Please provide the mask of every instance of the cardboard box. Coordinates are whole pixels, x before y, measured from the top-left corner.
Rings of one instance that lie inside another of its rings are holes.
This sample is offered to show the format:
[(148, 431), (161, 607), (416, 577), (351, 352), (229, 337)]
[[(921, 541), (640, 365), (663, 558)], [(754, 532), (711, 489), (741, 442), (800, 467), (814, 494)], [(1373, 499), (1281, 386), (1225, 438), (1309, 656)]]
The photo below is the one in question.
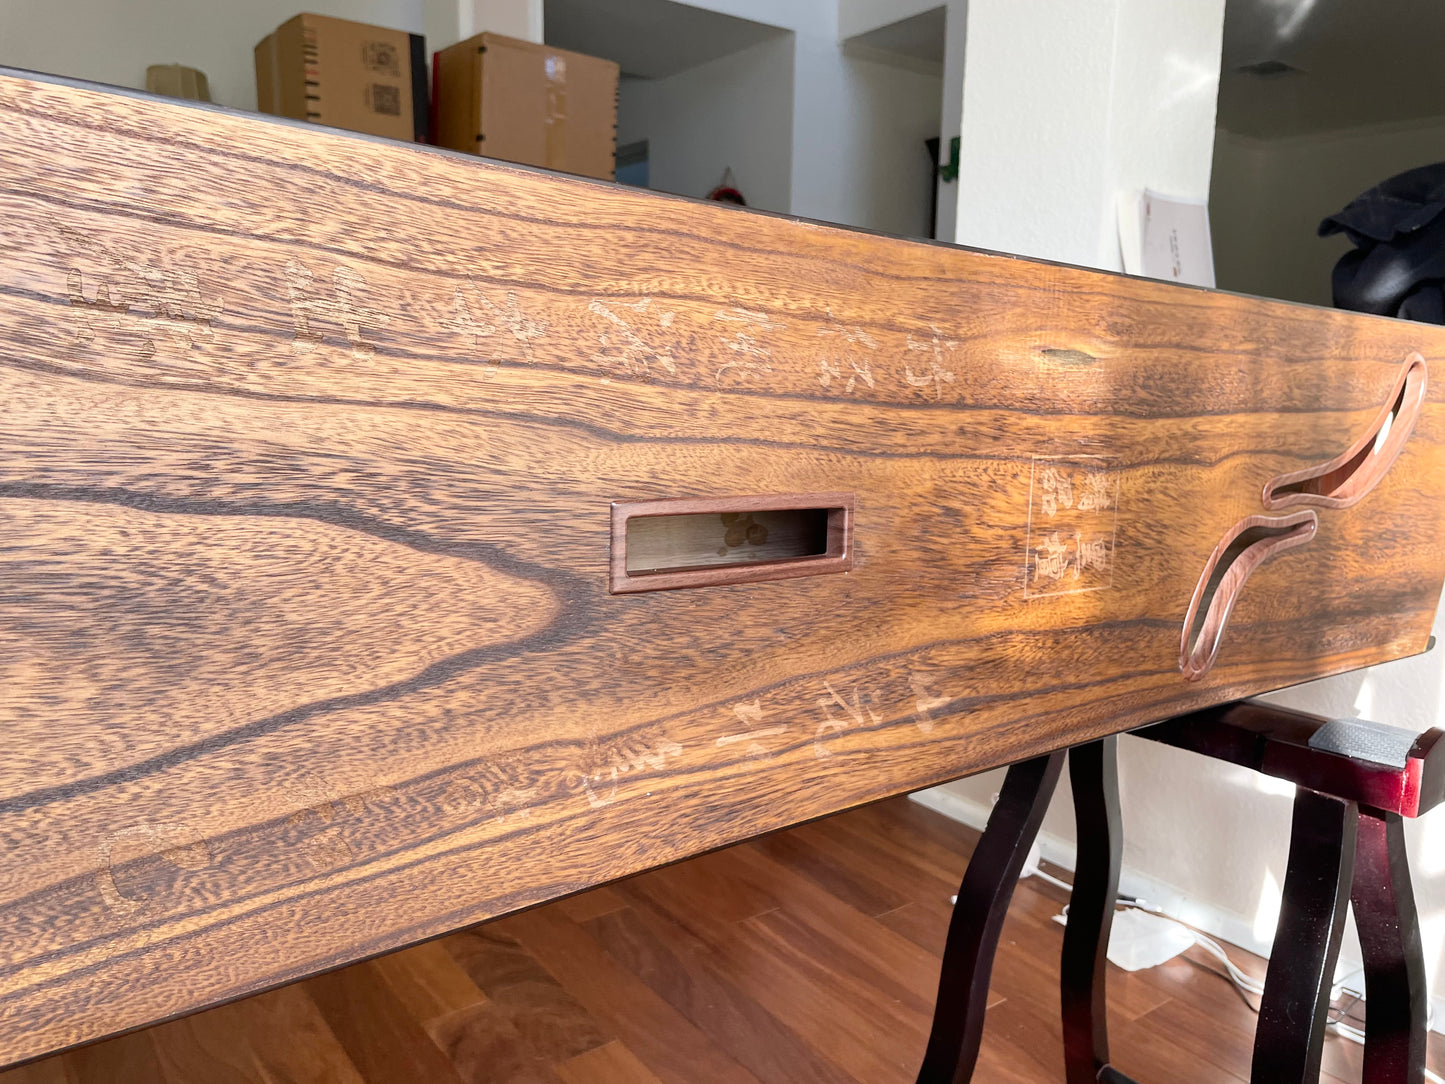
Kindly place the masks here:
[(426, 141), (428, 113), (423, 36), (325, 16), (302, 14), (290, 19), (255, 47), (259, 111), (406, 141)]
[(151, 93), (184, 99), (211, 102), (208, 80), (204, 73), (196, 69), (177, 64), (148, 66), (146, 74), (146, 90)]
[(614, 178), (616, 142), (616, 107), (619, 67), (615, 62), (485, 32), (434, 54), (433, 64), (435, 110), (434, 141), (440, 145), (493, 158), (609, 180)]

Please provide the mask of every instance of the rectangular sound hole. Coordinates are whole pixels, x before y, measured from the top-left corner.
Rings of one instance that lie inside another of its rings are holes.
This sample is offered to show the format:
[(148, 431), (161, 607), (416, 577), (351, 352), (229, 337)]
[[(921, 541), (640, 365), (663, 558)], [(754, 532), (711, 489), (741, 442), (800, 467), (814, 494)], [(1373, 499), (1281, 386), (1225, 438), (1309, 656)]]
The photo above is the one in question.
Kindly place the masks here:
[(627, 572), (633, 575), (680, 569), (745, 565), (827, 555), (829, 508), (802, 508), (748, 512), (733, 512), (633, 517), (627, 523)]
[(807, 503), (800, 497), (663, 500), (614, 506), (612, 585), (613, 593), (724, 584), (843, 571), (850, 567), (851, 494), (818, 494), (836, 501)]

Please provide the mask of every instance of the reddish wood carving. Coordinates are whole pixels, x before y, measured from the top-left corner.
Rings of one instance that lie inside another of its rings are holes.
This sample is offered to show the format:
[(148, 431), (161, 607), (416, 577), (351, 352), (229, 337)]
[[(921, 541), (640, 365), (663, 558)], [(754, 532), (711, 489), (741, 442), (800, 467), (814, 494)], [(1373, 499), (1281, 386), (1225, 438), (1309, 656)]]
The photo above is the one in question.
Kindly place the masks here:
[(1247, 579), (1263, 563), (1283, 552), (1303, 545), (1315, 537), (1318, 527), (1318, 516), (1313, 510), (1308, 510), (1283, 517), (1249, 516), (1237, 523), (1218, 543), (1208, 559), (1186, 613), (1180, 651), (1180, 669), (1188, 680), (1198, 680), (1211, 668), (1218, 653), (1226, 624)]
[(1378, 485), (1403, 450), (1417, 422), (1427, 389), (1427, 367), (1423, 357), (1414, 352), (1402, 367), (1398, 381), (1387, 402), (1369, 428), (1347, 451), (1323, 464), (1280, 475), (1266, 484), (1263, 500), (1265, 507), (1272, 510), (1303, 506), (1337, 509), (1348, 508), (1362, 499)]

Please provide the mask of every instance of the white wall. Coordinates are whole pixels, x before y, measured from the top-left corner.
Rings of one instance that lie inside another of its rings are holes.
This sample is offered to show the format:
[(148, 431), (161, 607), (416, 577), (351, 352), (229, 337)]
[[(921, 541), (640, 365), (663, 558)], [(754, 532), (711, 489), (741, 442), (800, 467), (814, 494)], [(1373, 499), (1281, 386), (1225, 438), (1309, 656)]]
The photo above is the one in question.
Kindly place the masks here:
[(924, 142), (940, 134), (943, 81), (941, 75), (844, 55), (844, 65), (851, 77), (842, 112), (854, 137), (839, 149), (844, 178), (851, 178), (843, 221), (887, 233), (926, 238), (931, 237), (929, 215), (935, 173)]
[(1322, 305), (1331, 305), (1330, 270), (1350, 245), (1342, 236), (1322, 240), (1315, 235), (1319, 221), (1386, 177), (1412, 167), (1445, 160), (1445, 117), (1269, 140), (1238, 136), (1220, 128), (1215, 147), (1215, 174), (1210, 196), (1211, 223), (1214, 235), (1218, 284), (1225, 289)]
[[(926, 76), (843, 55), (840, 16), (847, 14), (849, 36), (940, 5), (938, 0), (845, 0), (840, 14), (840, 0), (690, 0), (694, 6), (793, 30), (793, 49), (789, 192), (785, 205), (758, 203), (745, 183), (742, 191), (756, 205), (831, 222), (917, 235), (926, 224), (927, 204), (912, 202), (913, 178), (894, 163), (910, 161), (907, 146), (939, 131), (918, 135), (933, 116), (923, 80)], [(951, 124), (957, 126), (959, 95), (945, 93), (939, 106), (945, 153)], [(962, 48), (948, 51), (941, 87), (961, 82)], [(939, 198), (940, 237), (951, 237), (954, 200)], [(962, 34), (963, 19), (951, 20), (949, 43)], [(656, 173), (656, 151), (651, 149), (654, 187), (663, 187)], [(855, 128), (853, 115), (867, 116), (867, 123)], [(950, 9), (964, 6), (966, 0), (950, 0)], [(619, 133), (620, 142), (640, 138)]]
[(963, 167), (959, 182), (956, 239), (959, 243), (1111, 269), (1121, 268), (1114, 205), (1114, 192), (1145, 187), (1198, 199), (1207, 196), (1222, 32), (1223, 0), (1037, 0), (1025, 6), (1002, 0), (973, 0), (967, 5), (961, 130)]
[(781, 212), (788, 212), (791, 199), (794, 46), (791, 34), (782, 36), (663, 79), (624, 79), (619, 90), (619, 145), (646, 139), (649, 145), (649, 185), (656, 190), (702, 198), (721, 181), (725, 168), (730, 167), (750, 207)]
[[(945, 8), (944, 60), (940, 83), (941, 98), (937, 130), (928, 135), (940, 137), (940, 158), (945, 164), (948, 160), (950, 139), (960, 132), (963, 100), (962, 92), (967, 22), (967, 0), (839, 0), (838, 19), (838, 38), (845, 40), (938, 7)], [(937, 178), (937, 223), (935, 236), (941, 240), (954, 240), (958, 202), (958, 183)]]
[(791, 211), (808, 217), (907, 236), (928, 237), (933, 168), (924, 141), (939, 135), (943, 80), (940, 76), (895, 64), (846, 55), (836, 43), (807, 38), (799, 42), (800, 58), (799, 121), (794, 124), (794, 166)]
[[(619, 96), (619, 143), (649, 141), (649, 185), (656, 190), (705, 197), (729, 165), (750, 206), (898, 234), (927, 236), (931, 167), (923, 141), (939, 133), (943, 83), (939, 76), (903, 66), (845, 55), (838, 39), (836, 13), (797, 22), (803, 29), (664, 79), (624, 79)], [(781, 25), (783, 11), (768, 4), (710, 3), (696, 5)]]
[[(457, 0), (457, 34), (451, 41), (464, 39), (485, 31), (533, 42), (541, 43), (544, 39), (544, 0)], [(448, 40), (441, 45), (451, 44)]]
[(826, 33), (836, 26), (838, 0), (680, 0), (692, 6), (791, 30), (802, 33)]
[(200, 69), (207, 75), (213, 100), (237, 108), (256, 109), (253, 47), (267, 34), (300, 11), (337, 16), (428, 35), (429, 52), (457, 40), (457, 0), (203, 0), (180, 3), (155, 0), (45, 0), (41, 2), (0, 3), (0, 64), (134, 88), (143, 88), (147, 65), (179, 63)]
[(944, 5), (947, 0), (838, 0), (838, 28), (840, 40), (845, 40), (911, 17)]

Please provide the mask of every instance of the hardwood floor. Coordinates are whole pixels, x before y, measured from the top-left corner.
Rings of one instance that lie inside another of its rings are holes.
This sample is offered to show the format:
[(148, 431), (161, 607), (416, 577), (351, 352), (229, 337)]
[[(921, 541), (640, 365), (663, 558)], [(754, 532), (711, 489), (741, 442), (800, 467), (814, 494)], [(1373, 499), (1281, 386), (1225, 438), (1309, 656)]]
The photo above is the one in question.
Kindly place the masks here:
[[(901, 1084), (912, 1081), (924, 1047), (950, 904), (977, 834), (903, 799), (895, 799), (734, 847), (267, 994), (2, 1073), (0, 1084), (625, 1084)], [(1216, 1084), (1247, 1079), (1254, 1016), (1203, 954), (1135, 974), (1110, 969), (1111, 1025), (1116, 1063), (1143, 1082)], [(1032, 878), (1020, 883), (998, 953), (978, 1081), (990, 1084), (1055, 1084), (1063, 1072), (1055, 975), (1063, 929), (1051, 920), (1065, 900), (1063, 892)], [(1332, 1036), (1324, 1058), (1328, 1084), (1359, 1079), (1361, 1048)], [(1445, 1045), (1432, 1035), (1432, 1067), (1445, 1063)], [(1262, 962), (1236, 951), (1246, 969), (1262, 974)]]

